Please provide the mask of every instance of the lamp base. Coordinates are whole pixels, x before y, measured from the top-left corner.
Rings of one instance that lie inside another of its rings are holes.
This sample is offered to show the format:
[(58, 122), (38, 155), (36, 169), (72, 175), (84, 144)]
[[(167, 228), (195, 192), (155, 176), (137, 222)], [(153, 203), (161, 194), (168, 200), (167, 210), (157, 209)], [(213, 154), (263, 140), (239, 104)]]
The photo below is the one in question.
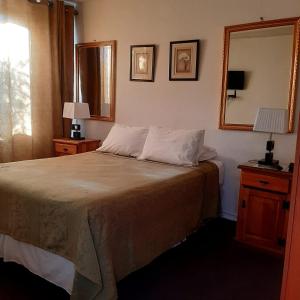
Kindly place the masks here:
[(273, 152), (271, 150), (273, 149), (274, 145), (273, 141), (268, 141), (267, 146), (267, 150), (269, 150), (270, 151), (265, 153), (265, 158), (258, 161), (258, 164), (269, 166), (275, 166), (279, 165), (279, 161), (273, 159)]
[(266, 161), (266, 159), (260, 159), (262, 160), (258, 160), (258, 164), (262, 165), (271, 166), (278, 166), (279, 164), (279, 160)]
[(85, 137), (70, 137), (70, 139), (75, 140), (85, 140)]
[(83, 140), (86, 138), (81, 136), (80, 126), (79, 124), (72, 124), (71, 136), (70, 138), (74, 140)]
[[(268, 147), (266, 148), (270, 151), (266, 153), (265, 154), (265, 158), (258, 161), (258, 164), (270, 166), (276, 166), (280, 163), (279, 162), (278, 160), (273, 160), (273, 152), (270, 152), (272, 151), (268, 149)], [(273, 141), (268, 141), (268, 143), (271, 142)]]

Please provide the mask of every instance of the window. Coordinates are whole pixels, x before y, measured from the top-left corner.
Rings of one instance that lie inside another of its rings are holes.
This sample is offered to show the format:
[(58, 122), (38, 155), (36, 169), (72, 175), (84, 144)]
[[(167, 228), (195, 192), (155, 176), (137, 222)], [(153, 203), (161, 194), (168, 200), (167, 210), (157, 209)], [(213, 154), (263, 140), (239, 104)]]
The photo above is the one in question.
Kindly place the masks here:
[[(0, 53), (0, 118), (1, 126), (0, 137), (1, 133), (10, 131), (12, 135), (21, 134), (31, 135), (32, 131), (31, 124), (31, 106), (30, 83), (30, 34), (28, 29), (19, 25), (11, 23), (2, 23), (0, 26), (0, 38), (1, 42)], [(11, 119), (7, 122), (7, 118)]]

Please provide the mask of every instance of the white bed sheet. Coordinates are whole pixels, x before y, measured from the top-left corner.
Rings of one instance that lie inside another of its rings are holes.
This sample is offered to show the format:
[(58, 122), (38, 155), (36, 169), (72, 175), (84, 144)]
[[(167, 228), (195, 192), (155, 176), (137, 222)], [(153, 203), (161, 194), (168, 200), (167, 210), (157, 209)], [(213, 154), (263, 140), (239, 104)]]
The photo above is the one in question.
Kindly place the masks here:
[(4, 260), (6, 262), (15, 262), (22, 265), (35, 274), (66, 290), (70, 294), (71, 294), (75, 272), (74, 264), (68, 260), (62, 257), (26, 243), (17, 241), (7, 235), (0, 234), (0, 255)]
[[(71, 294), (73, 285), (73, 281), (75, 274), (75, 267), (72, 262), (62, 257), (26, 243), (20, 242), (4, 234), (0, 234), (0, 255), (4, 260), (6, 262), (15, 262), (22, 265), (33, 273), (62, 288)], [(222, 185), (224, 180), (224, 166), (222, 162), (214, 159), (208, 161), (215, 163), (219, 169), (219, 184)]]
[(219, 184), (222, 185), (223, 185), (224, 181), (224, 175), (225, 171), (224, 164), (223, 162), (217, 159), (213, 159), (211, 160), (207, 160), (213, 163), (218, 167), (219, 171)]

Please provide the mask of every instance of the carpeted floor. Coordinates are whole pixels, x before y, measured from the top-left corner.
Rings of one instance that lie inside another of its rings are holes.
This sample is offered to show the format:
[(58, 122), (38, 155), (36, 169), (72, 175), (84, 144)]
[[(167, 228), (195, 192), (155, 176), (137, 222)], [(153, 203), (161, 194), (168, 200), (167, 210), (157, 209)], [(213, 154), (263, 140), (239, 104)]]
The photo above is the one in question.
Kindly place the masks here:
[[(162, 255), (146, 267), (128, 276), (118, 284), (119, 300), (158, 300), (162, 299), (167, 300), (246, 300), (279, 300), (283, 262), (282, 259), (241, 246), (233, 240), (235, 223), (220, 219), (211, 223), (189, 238), (186, 242)], [(12, 263), (4, 263), (0, 261), (0, 300), (64, 300), (69, 298), (68, 294), (61, 289), (32, 274), (22, 267)]]

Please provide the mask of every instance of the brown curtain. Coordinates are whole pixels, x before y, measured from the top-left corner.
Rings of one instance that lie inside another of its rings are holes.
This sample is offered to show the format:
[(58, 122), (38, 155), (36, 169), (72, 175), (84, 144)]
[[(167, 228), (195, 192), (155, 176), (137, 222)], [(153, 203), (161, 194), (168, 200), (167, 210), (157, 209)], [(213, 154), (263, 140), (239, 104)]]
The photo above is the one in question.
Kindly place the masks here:
[[(72, 102), (74, 97), (74, 25), (75, 9), (71, 6), (66, 6), (63, 1), (55, 0), (50, 11), (50, 30), (51, 34), (52, 56), (53, 61), (56, 61), (58, 66), (57, 70), (54, 70), (54, 77), (57, 79), (53, 83), (58, 89), (60, 93), (56, 96), (60, 99), (61, 107), (61, 111), (63, 108), (64, 102)], [(62, 119), (63, 127), (63, 136), (68, 137), (70, 136), (71, 124), (71, 120), (67, 119)]]
[(71, 120), (62, 120), (62, 110), (64, 101), (73, 101), (74, 63), (74, 7), (65, 6), (63, 1), (55, 0), (53, 7), (31, 3), (26, 0), (0, 0), (0, 35), (1, 39), (0, 56), (0, 162), (4, 162), (47, 157), (53, 156), (53, 146), (52, 141), (53, 137), (69, 136)]
[(0, 0), (0, 12), (1, 16), (0, 23), (1, 44), (0, 53), (0, 162), (12, 161), (52, 156), (52, 137), (62, 135), (61, 106), (57, 85), (52, 84), (56, 80), (55, 73), (57, 66), (52, 60), (51, 51), (49, 20), (49, 8), (44, 5), (36, 5), (24, 0), (20, 1), (10, 0)]

